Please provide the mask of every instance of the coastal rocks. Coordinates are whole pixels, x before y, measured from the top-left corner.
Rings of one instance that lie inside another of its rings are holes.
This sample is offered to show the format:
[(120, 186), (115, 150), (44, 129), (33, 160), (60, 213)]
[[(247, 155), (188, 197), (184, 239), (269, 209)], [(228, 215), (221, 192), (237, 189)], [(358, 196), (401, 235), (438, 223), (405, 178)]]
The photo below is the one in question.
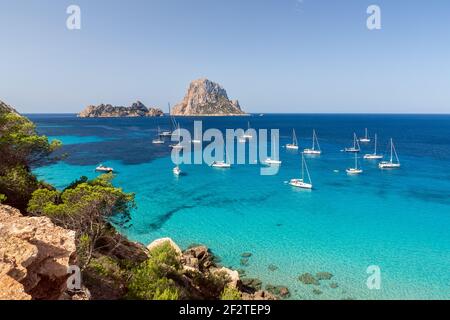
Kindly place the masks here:
[(284, 299), (290, 297), (290, 292), (288, 288), (284, 286), (276, 286), (272, 285), (268, 284), (270, 285), (266, 285), (266, 291), (267, 291), (273, 295)]
[(187, 93), (182, 102), (174, 106), (171, 112), (172, 115), (181, 116), (219, 116), (242, 115), (246, 114), (241, 109), (238, 100), (230, 101), (224, 88), (218, 84), (207, 79), (198, 79), (190, 83)]
[(182, 252), (178, 245), (170, 238), (166, 237), (167, 238), (162, 238), (155, 240), (147, 246), (147, 249), (150, 251), (155, 248), (167, 243), (175, 250), (175, 252), (181, 256), (182, 254)]
[(271, 263), (268, 267), (268, 270), (272, 272), (274, 272), (279, 269), (278, 268), (276, 265), (272, 264)]
[(75, 237), (75, 232), (55, 226), (47, 217), (23, 217), (18, 210), (11, 207), (0, 205), (0, 299), (59, 299), (65, 293), (68, 266), (74, 263), (76, 258)]
[(242, 286), (244, 290), (246, 289), (252, 291), (257, 291), (261, 290), (262, 286), (262, 282), (260, 279), (254, 278), (246, 278), (241, 280)]
[(18, 113), (14, 108), (0, 100), (0, 112), (10, 112), (18, 114)]
[(319, 285), (319, 281), (311, 274), (309, 273), (305, 273), (299, 276), (299, 281), (306, 285)]
[(137, 101), (129, 107), (117, 106), (113, 106), (110, 104), (101, 104), (97, 106), (91, 105), (78, 114), (78, 117), (83, 118), (111, 117), (149, 117), (162, 116), (163, 114), (162, 110), (155, 108), (147, 108), (141, 101)]
[(324, 280), (330, 280), (333, 276), (334, 275), (328, 272), (318, 272), (317, 274), (316, 272), (316, 277), (319, 281)]

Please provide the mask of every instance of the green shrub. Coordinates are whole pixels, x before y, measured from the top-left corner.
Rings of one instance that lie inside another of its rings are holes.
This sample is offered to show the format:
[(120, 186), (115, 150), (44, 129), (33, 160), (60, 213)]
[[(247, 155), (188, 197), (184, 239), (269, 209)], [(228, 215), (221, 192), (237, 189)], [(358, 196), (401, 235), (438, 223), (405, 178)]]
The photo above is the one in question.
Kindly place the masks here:
[(239, 290), (235, 288), (227, 287), (225, 287), (220, 297), (221, 300), (241, 300), (241, 294)]
[(39, 189), (32, 193), (32, 197), (28, 205), (28, 212), (37, 215), (44, 215), (50, 217), (54, 223), (65, 228), (76, 231), (77, 238), (82, 268), (86, 267), (96, 248), (97, 241), (103, 237), (110, 237), (111, 233), (111, 221), (116, 218), (118, 222), (126, 223), (129, 218), (130, 210), (135, 207), (134, 194), (123, 192), (120, 188), (116, 188), (112, 185), (111, 180), (113, 176), (107, 174), (91, 181), (72, 184), (74, 188), (66, 189), (62, 192), (46, 189)]
[(61, 142), (55, 140), (50, 143), (47, 137), (38, 135), (32, 122), (26, 118), (0, 107), (0, 153), (1, 157), (0, 166), (0, 193), (6, 195), (5, 203), (13, 206), (25, 212), (27, 204), (31, 197), (32, 192), (36, 190), (39, 186), (37, 179), (31, 172), (30, 168), (32, 165), (49, 158), (50, 154), (61, 146)]
[(136, 268), (132, 270), (132, 276), (128, 286), (128, 299), (151, 300), (177, 300), (181, 296), (174, 280), (180, 275), (181, 265), (177, 252), (167, 243), (155, 248), (150, 252), (150, 256), (148, 260), (144, 262)]
[(0, 195), (0, 203), (4, 202), (7, 198), (5, 195), (1, 194)]

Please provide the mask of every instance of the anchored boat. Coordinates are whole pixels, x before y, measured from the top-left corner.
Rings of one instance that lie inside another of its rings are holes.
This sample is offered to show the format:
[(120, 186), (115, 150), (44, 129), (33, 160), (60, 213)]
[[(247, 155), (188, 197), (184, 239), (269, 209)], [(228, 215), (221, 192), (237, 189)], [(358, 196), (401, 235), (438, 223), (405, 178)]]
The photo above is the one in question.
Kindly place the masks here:
[[(400, 163), (392, 138), (390, 140), (390, 160), (388, 161), (383, 161), (379, 163), (379, 168), (382, 169), (391, 169), (400, 168)], [(394, 159), (394, 154), (395, 156), (395, 162), (393, 161)]]
[[(315, 155), (320, 155), (321, 153), (321, 149), (318, 140), (315, 130), (313, 130), (312, 147), (311, 149), (308, 148), (303, 151), (304, 154)], [(316, 147), (317, 145), (317, 149)]]
[[(304, 154), (302, 152), (302, 178), (300, 179), (291, 179), (289, 182), (290, 185), (296, 187), (306, 189), (312, 189), (313, 186), (312, 183), (308, 168), (305, 160)], [(305, 182), (305, 171), (306, 171), (308, 179), (308, 182)]]

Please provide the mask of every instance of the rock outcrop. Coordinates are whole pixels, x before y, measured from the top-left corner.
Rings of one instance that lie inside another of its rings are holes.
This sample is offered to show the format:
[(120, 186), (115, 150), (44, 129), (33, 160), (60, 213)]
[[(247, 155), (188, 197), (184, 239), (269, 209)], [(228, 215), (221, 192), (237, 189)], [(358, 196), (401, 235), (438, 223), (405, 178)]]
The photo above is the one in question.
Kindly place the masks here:
[(160, 109), (156, 108), (147, 108), (141, 101), (137, 101), (129, 107), (117, 106), (113, 106), (110, 104), (101, 104), (97, 106), (92, 105), (88, 107), (78, 114), (78, 117), (85, 118), (110, 117), (149, 117), (162, 116), (164, 112)]
[(0, 100), (0, 112), (9, 112), (18, 113), (14, 108)]
[(55, 226), (48, 217), (24, 217), (18, 210), (8, 206), (0, 205), (0, 299), (14, 300), (33, 299), (58, 299), (62, 297), (67, 288), (66, 286), (68, 266), (74, 263), (76, 258), (75, 232)]
[(171, 112), (172, 115), (181, 116), (220, 116), (243, 115), (246, 113), (241, 110), (238, 100), (230, 100), (224, 88), (220, 85), (207, 79), (200, 79), (191, 82), (187, 93), (182, 102), (174, 106)]

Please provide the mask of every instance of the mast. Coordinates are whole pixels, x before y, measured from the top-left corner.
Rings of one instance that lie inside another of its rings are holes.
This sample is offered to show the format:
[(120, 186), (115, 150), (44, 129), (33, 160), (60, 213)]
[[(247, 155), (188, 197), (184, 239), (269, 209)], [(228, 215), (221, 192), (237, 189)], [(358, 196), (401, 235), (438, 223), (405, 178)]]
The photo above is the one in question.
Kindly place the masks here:
[(357, 147), (358, 152), (360, 150), (360, 146), (355, 132), (355, 144), (356, 144), (358, 148)]
[(304, 183), (304, 155), (302, 152), (302, 180)]
[(377, 153), (377, 134), (375, 134), (375, 146), (374, 155), (378, 154)]
[(391, 145), (391, 152), (390, 161), (392, 164), (393, 160), (393, 140), (391, 137), (390, 141)]
[(315, 128), (313, 131), (313, 150), (315, 150), (315, 148), (314, 140), (315, 138), (315, 142), (317, 143), (317, 145), (319, 151), (321, 150), (317, 135), (315, 131)]

